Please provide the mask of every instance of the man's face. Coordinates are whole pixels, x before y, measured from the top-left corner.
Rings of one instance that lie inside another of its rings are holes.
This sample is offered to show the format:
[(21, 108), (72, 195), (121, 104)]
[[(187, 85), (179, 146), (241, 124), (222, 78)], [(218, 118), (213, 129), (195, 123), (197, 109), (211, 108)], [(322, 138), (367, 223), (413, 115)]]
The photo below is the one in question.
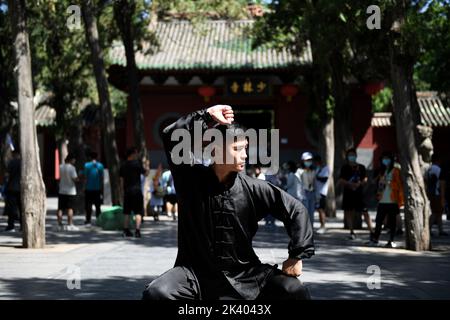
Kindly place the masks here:
[[(222, 159), (223, 164), (216, 164), (218, 165), (227, 167), (227, 171), (234, 172), (240, 172), (244, 170), (247, 157), (247, 151), (248, 143), (246, 139), (240, 139), (225, 146), (225, 154), (221, 154), (217, 153), (217, 157), (223, 158)], [(232, 160), (228, 163), (227, 161)]]

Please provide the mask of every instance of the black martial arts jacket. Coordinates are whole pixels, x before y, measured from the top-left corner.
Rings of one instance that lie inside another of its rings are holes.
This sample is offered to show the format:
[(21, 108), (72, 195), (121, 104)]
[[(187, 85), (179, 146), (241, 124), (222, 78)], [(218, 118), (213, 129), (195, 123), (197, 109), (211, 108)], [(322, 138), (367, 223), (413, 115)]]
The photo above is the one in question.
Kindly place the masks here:
[(265, 181), (252, 178), (240, 173), (234, 175), (234, 182), (226, 186), (220, 183), (211, 166), (199, 164), (188, 164), (174, 165), (171, 156), (172, 148), (180, 141), (171, 141), (172, 132), (176, 129), (186, 129), (193, 133), (194, 121), (201, 121), (203, 131), (212, 126), (215, 122), (206, 110), (201, 110), (183, 117), (163, 130), (162, 136), (166, 153), (174, 181), (179, 207), (178, 234), (178, 254), (174, 265), (189, 267), (197, 277), (200, 283), (223, 276), (244, 299), (255, 299), (276, 267), (268, 264), (262, 264), (252, 248), (252, 240), (258, 228), (258, 221), (264, 218), (269, 213), (283, 222), (289, 236), (288, 253), (290, 258), (302, 259), (311, 257), (314, 253), (313, 231), (306, 208), (296, 199), (277, 187)]

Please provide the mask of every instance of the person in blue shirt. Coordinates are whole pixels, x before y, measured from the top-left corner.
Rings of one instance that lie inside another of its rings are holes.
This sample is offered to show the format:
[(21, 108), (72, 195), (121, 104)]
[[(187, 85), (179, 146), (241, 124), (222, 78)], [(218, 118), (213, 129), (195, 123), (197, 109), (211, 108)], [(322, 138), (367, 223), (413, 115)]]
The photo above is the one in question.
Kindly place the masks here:
[(178, 207), (176, 195), (176, 192), (172, 175), (170, 170), (166, 170), (162, 175), (161, 179), (162, 181), (162, 185), (165, 191), (164, 202), (166, 212), (168, 217), (172, 217), (174, 221), (177, 219), (178, 215)]
[(95, 205), (96, 215), (97, 219), (101, 212), (101, 207), (103, 192), (104, 165), (97, 160), (98, 156), (96, 152), (92, 152), (90, 155), (90, 161), (85, 163), (84, 168), (82, 172), (86, 184), (85, 187), (85, 208), (86, 216), (85, 225), (90, 226), (91, 224), (92, 206)]

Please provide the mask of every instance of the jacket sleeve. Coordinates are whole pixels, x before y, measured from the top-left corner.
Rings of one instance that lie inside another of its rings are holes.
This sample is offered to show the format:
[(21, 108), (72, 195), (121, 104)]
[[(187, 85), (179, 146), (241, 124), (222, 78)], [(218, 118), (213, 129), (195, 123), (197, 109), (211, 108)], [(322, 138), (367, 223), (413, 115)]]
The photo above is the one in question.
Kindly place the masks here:
[(256, 196), (255, 204), (257, 209), (258, 221), (269, 213), (279, 220), (282, 221), (291, 240), (288, 245), (289, 257), (298, 259), (309, 258), (314, 254), (313, 227), (310, 221), (309, 216), (305, 207), (301, 202), (279, 188), (270, 183), (263, 181), (255, 181), (254, 188)]
[(395, 200), (397, 200), (399, 207), (402, 207), (404, 204), (404, 194), (403, 185), (401, 177), (401, 173), (399, 169), (393, 169), (396, 170), (392, 173), (394, 174), (393, 181), (395, 181), (395, 186), (392, 191), (396, 193)]
[[(175, 140), (177, 139), (172, 140), (172, 136), (177, 129), (184, 129), (186, 133), (189, 133), (190, 137), (193, 137), (194, 131), (194, 126), (196, 122), (201, 125), (202, 130), (202, 134), (207, 129), (214, 124), (214, 120), (212, 118), (206, 110), (207, 109), (203, 109), (198, 111), (193, 112), (185, 116), (180, 118), (175, 122), (171, 124), (164, 129), (162, 133), (162, 137), (164, 148), (168, 161), (171, 171), (175, 176), (180, 172), (187, 169), (193, 165), (188, 163), (183, 162), (182, 164), (174, 164), (172, 156), (173, 156), (173, 148), (181, 141)], [(191, 139), (190, 143), (191, 147), (193, 142)]]

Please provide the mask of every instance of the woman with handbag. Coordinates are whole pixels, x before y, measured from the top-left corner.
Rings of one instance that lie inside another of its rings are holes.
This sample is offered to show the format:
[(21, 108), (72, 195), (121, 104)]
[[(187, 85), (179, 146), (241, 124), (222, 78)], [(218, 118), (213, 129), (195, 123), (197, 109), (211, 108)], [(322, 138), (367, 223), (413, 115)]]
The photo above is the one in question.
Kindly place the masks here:
[(165, 193), (165, 191), (162, 180), (162, 166), (160, 163), (150, 185), (150, 190), (151, 196), (149, 205), (153, 215), (155, 221), (159, 221), (159, 215), (162, 211), (163, 204), (163, 200)]

